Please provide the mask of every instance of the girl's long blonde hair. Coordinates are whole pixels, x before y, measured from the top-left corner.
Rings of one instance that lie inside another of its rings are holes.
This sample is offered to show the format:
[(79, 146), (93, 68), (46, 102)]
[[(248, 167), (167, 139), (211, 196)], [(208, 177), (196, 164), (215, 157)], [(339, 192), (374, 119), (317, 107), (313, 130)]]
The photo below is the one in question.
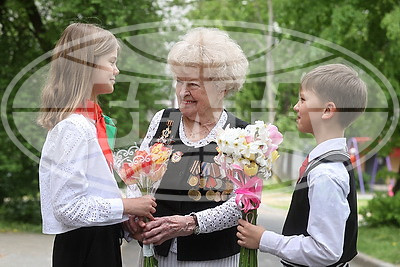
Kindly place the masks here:
[(78, 107), (83, 107), (86, 101), (92, 97), (92, 91), (93, 85), (92, 78), (93, 70), (98, 67), (96, 64), (98, 57), (112, 52), (119, 49), (118, 41), (112, 33), (106, 30), (92, 24), (74, 23), (66, 28), (53, 51), (52, 60), (46, 83), (42, 91), (42, 103), (38, 120), (38, 124), (47, 129), (51, 129), (59, 122), (64, 119)]

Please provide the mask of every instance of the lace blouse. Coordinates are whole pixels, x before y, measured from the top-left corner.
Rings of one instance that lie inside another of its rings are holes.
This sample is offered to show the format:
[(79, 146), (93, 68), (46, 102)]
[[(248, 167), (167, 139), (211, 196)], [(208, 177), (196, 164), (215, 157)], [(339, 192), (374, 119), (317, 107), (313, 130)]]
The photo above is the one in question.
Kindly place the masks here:
[(48, 132), (43, 148), (39, 168), (39, 176), (41, 203), (41, 208), (43, 223), (43, 234), (59, 234), (82, 227), (109, 225), (118, 223), (128, 219), (123, 214), (122, 196), (117, 184), (98, 143), (94, 121), (87, 119), (83, 115), (73, 114), (57, 124), (53, 129)]

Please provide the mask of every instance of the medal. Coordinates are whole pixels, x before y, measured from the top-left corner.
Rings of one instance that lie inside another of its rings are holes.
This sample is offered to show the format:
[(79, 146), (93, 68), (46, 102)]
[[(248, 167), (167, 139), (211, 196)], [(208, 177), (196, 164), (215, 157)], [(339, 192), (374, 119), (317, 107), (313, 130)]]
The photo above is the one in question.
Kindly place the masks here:
[(212, 188), (216, 187), (217, 184), (216, 179), (212, 178), (214, 177), (209, 176), (207, 180), (206, 187), (208, 188)]
[(205, 178), (200, 178), (199, 188), (200, 186), (200, 188), (204, 188), (206, 185), (207, 179)]
[(179, 162), (181, 160), (183, 153), (184, 152), (178, 151), (177, 151), (173, 153), (171, 159), (172, 162), (175, 163)]
[(188, 180), (188, 184), (193, 187), (197, 185), (199, 181), (199, 178), (197, 176), (191, 175)]
[(233, 189), (228, 189), (230, 190), (224, 190), (224, 193), (225, 191), (227, 195), (230, 195), (233, 191)]
[(196, 201), (199, 201), (201, 198), (201, 194), (198, 190), (194, 190), (192, 189), (188, 191), (188, 196), (192, 199)]
[(211, 176), (214, 176), (212, 177), (217, 178), (221, 176), (220, 170), (219, 166), (215, 163), (212, 163), (211, 166)]
[(202, 176), (205, 176), (206, 177), (210, 175), (211, 168), (211, 164), (207, 162), (203, 162), (201, 167), (202, 171)]
[(215, 191), (214, 200), (216, 202), (220, 202), (221, 200), (221, 194), (218, 190), (216, 193)]
[(190, 173), (196, 175), (200, 173), (200, 162), (197, 160), (195, 160), (191, 168), (190, 169)]
[(226, 201), (230, 195), (232, 191), (231, 189), (231, 191), (225, 190), (224, 190), (221, 195), (221, 197), (222, 201)]
[(223, 183), (221, 179), (215, 179), (216, 182), (215, 189), (220, 189), (222, 187)]
[(206, 193), (206, 198), (211, 201), (214, 200), (215, 192), (212, 190), (208, 190)]

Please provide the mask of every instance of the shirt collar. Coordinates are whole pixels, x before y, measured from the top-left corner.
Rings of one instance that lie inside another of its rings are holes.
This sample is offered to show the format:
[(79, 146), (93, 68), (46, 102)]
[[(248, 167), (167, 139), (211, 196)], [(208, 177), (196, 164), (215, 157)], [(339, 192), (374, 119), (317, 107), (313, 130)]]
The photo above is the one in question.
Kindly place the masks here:
[(310, 161), (323, 154), (329, 151), (336, 150), (343, 150), (347, 151), (346, 138), (333, 138), (335, 139), (330, 139), (323, 142), (316, 146), (309, 154), (309, 161)]

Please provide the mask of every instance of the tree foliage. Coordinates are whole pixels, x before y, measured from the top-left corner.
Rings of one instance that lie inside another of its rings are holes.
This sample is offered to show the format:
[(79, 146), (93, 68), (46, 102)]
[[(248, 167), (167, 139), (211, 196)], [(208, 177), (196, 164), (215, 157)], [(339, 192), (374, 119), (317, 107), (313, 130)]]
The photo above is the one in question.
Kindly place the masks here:
[[(125, 26), (160, 20), (159, 8), (156, 2), (145, 0), (130, 1), (122, 0), (99, 1), (95, 0), (48, 1), (40, 0), (0, 0), (0, 56), (2, 63), (0, 70), (0, 90), (2, 99), (8, 85), (25, 66), (53, 48), (61, 33), (71, 22), (78, 22), (95, 23), (107, 29), (112, 29)], [(0, 130), (0, 145), (2, 153), (0, 153), (0, 206), (6, 200), (5, 207), (12, 206), (14, 202), (11, 198), (20, 199), (24, 196), (37, 199), (38, 195), (38, 168), (37, 163), (31, 160), (12, 143), (2, 123)], [(135, 109), (141, 111), (138, 118), (142, 136), (148, 124), (148, 110), (153, 111), (161, 106), (154, 104), (153, 97), (164, 98), (166, 93), (158, 91), (160, 84), (150, 83), (138, 89), (137, 99), (141, 105)], [(25, 148), (39, 156), (39, 152), (33, 147), (27, 139), (16, 130), (17, 125), (24, 125), (28, 132), (30, 128), (37, 129), (34, 117), (20, 121), (12, 119), (13, 103), (10, 101), (2, 104), (7, 106), (7, 119), (11, 122), (10, 129)], [(121, 109), (109, 107), (110, 96), (105, 96), (100, 99), (107, 113), (114, 113), (120, 123), (118, 134), (123, 136), (131, 131), (132, 118), (127, 117), (126, 111)], [(33, 96), (37, 101), (40, 88), (35, 88), (34, 92), (27, 92), (25, 96), (20, 97), (29, 106)], [(113, 99), (125, 99), (128, 91), (125, 85), (121, 84), (121, 90), (116, 90)], [(32, 73), (49, 63), (49, 58), (30, 71)], [(38, 112), (38, 104), (37, 106), (27, 111)], [(20, 86), (24, 81), (24, 77), (15, 85)], [(9, 99), (15, 98), (16, 92), (12, 92)], [(46, 134), (44, 130), (39, 138), (43, 139)], [(125, 119), (128, 123), (122, 123)]]

